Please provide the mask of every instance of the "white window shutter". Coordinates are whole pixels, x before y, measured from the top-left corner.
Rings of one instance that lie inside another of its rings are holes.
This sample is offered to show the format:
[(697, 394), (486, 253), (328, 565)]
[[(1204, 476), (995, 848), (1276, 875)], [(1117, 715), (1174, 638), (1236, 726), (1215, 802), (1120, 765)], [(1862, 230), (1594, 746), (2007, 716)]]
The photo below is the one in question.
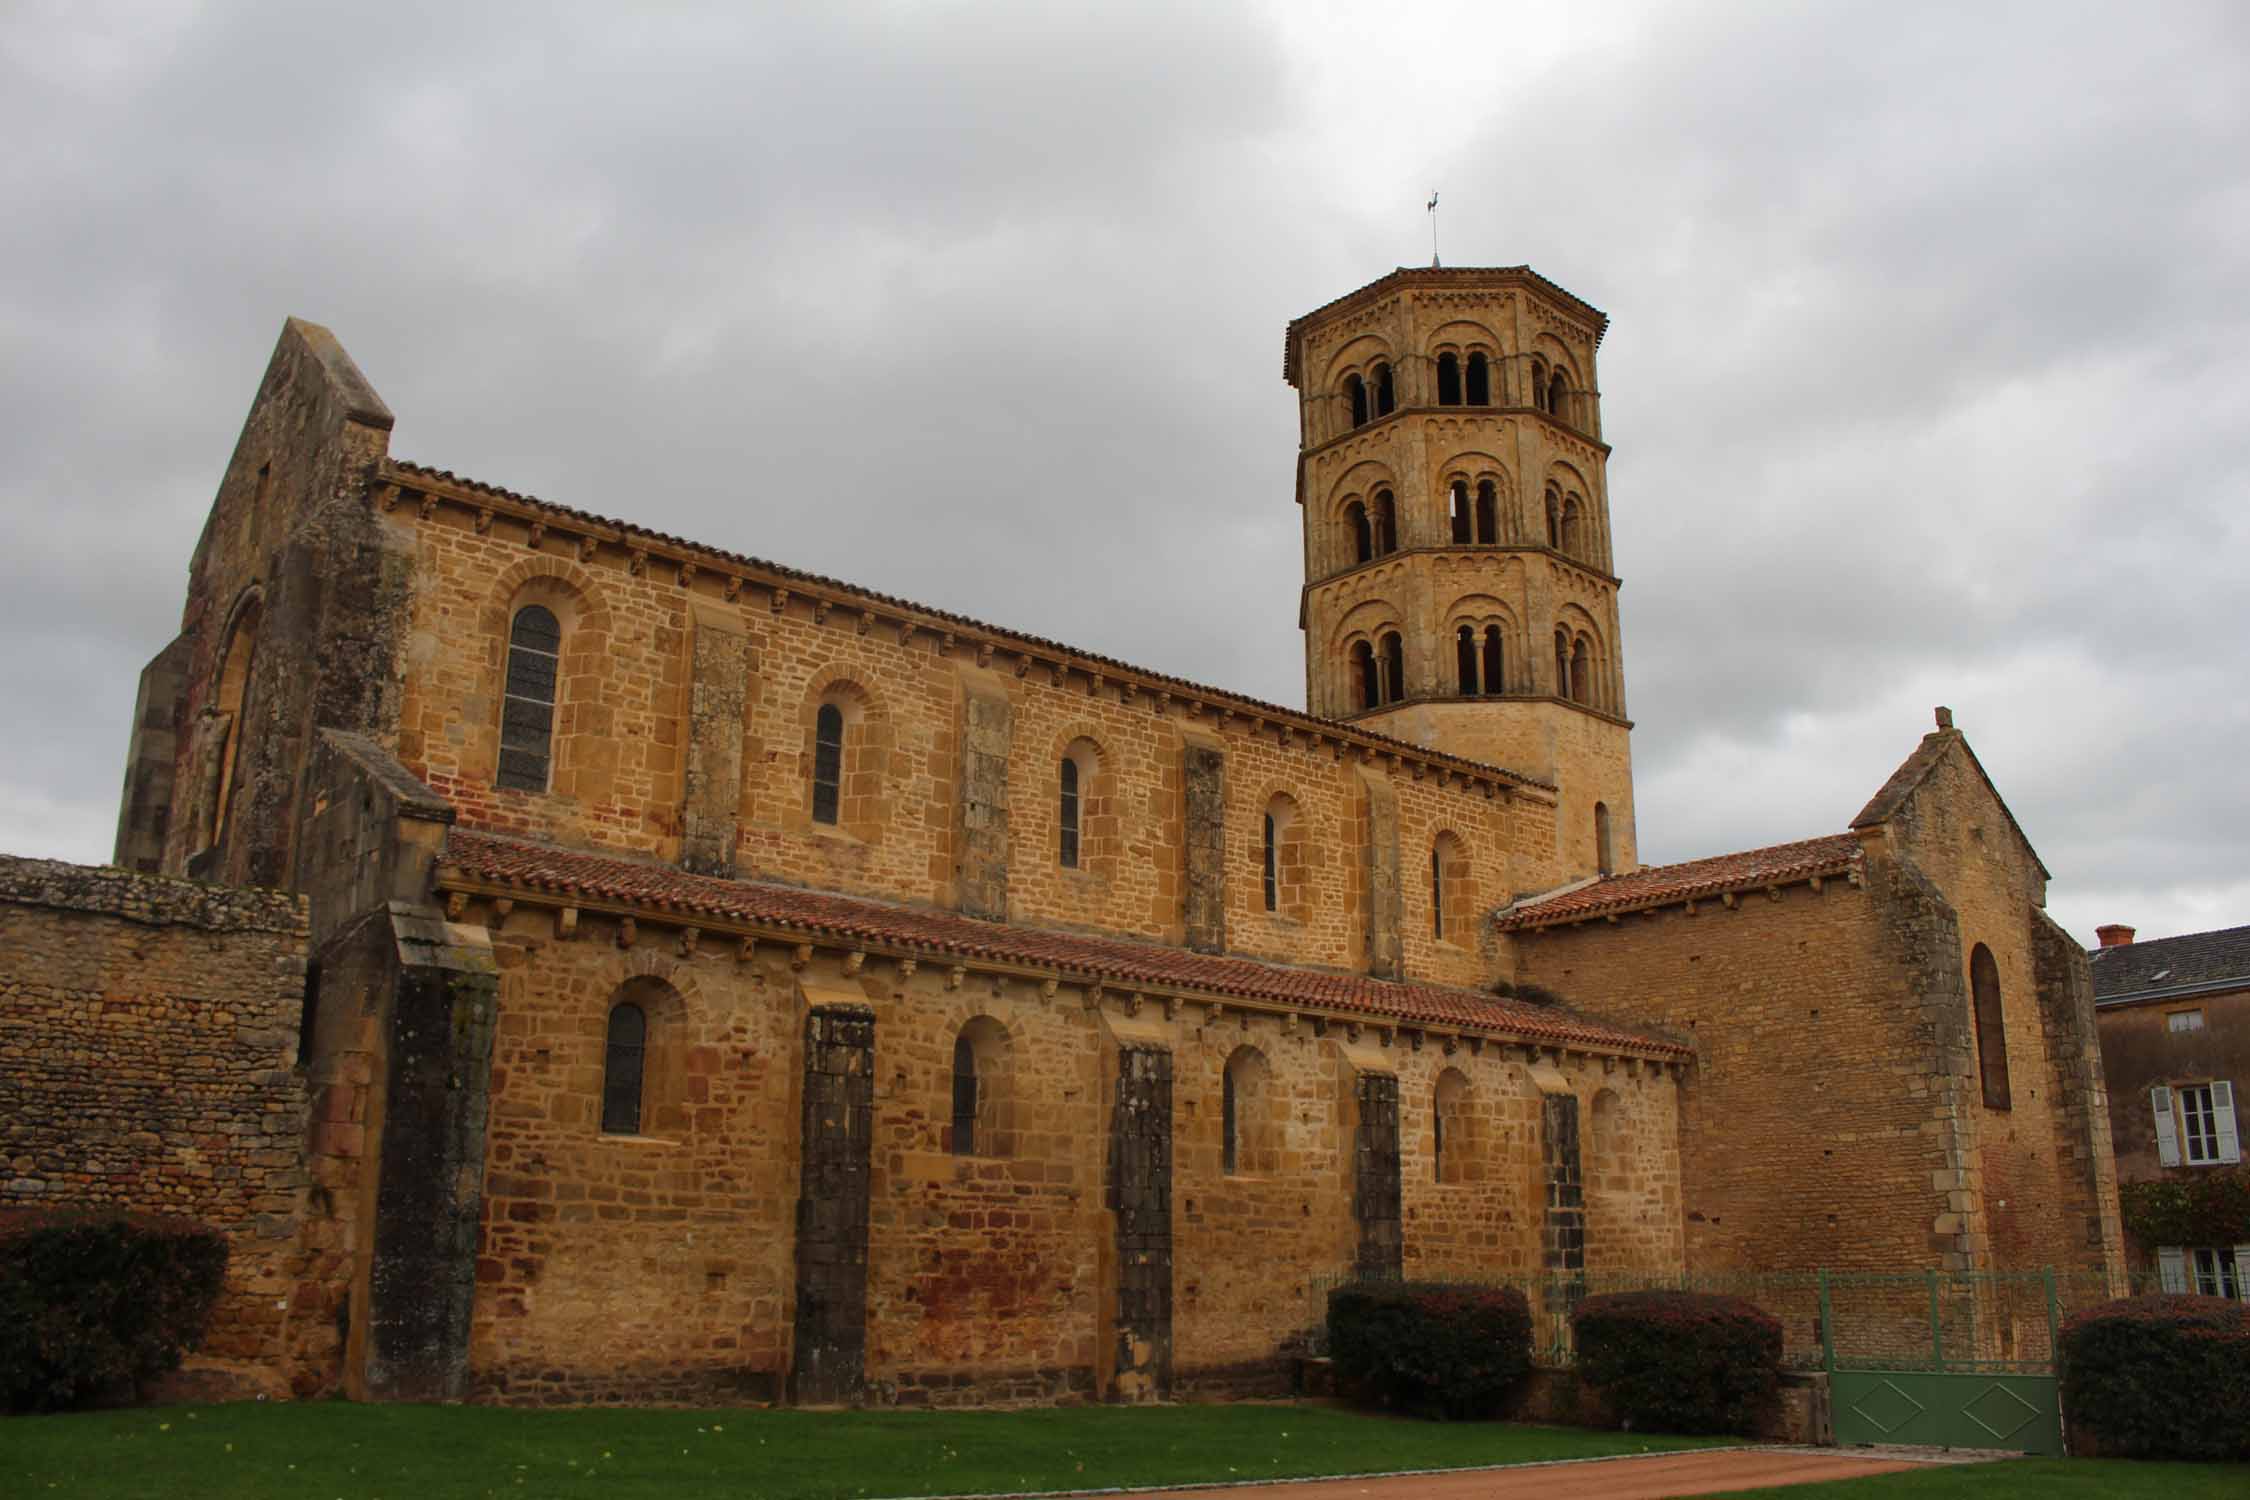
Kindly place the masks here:
[(2224, 1163), (2235, 1163), (2241, 1160), (2239, 1135), (2231, 1082), (2222, 1080), (2213, 1082), (2211, 1087), (2217, 1142), (2217, 1161)]
[(2243, 1301), (2250, 1302), (2250, 1242), (2234, 1246), (2237, 1296)]
[(2182, 1249), (2175, 1247), (2159, 1247), (2157, 1254), (2160, 1276), (2161, 1290), (2167, 1293), (2187, 1293), (2190, 1289), (2185, 1254)]
[(2175, 1166), (2181, 1164), (2181, 1157), (2177, 1122), (2173, 1109), (2172, 1090), (2167, 1086), (2160, 1085), (2152, 1088), (2149, 1094), (2155, 1128), (2160, 1165)]

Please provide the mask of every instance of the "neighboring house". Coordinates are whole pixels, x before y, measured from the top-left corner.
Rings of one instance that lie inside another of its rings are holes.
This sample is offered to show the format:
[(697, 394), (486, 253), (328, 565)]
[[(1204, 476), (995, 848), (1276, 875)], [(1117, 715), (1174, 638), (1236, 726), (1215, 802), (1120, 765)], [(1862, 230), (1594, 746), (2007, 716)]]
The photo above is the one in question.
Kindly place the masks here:
[[(2250, 1079), (2250, 925), (2139, 943), (2131, 926), (2109, 925), (2096, 929), (2102, 945), (2089, 955), (2097, 1000), (2097, 1021), (2112, 1105), (2112, 1128), (2120, 1185), (2171, 1180), (2193, 1187), (2210, 1174), (2243, 1174), (2237, 1083)], [(2238, 1213), (2217, 1231), (2228, 1243), (2134, 1243), (2133, 1260), (2142, 1268), (2153, 1257), (2165, 1289), (2250, 1299), (2250, 1228)]]

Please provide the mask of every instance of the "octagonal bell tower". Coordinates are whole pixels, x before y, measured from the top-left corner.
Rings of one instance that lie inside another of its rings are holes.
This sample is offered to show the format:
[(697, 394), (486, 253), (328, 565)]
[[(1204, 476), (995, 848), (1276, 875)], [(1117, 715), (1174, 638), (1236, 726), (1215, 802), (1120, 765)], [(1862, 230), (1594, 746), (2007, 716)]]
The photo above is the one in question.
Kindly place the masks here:
[(1305, 577), (1300, 616), (1306, 644), (1308, 706), (1311, 712), (1555, 783), (1560, 794), (1554, 872), (1558, 882), (1635, 865), (1633, 791), (1603, 443), (1595, 359), (1607, 316), (1527, 268), (1402, 268), (1289, 324), (1283, 374), (1300, 395), (1302, 433), (1296, 492), (1303, 513)]

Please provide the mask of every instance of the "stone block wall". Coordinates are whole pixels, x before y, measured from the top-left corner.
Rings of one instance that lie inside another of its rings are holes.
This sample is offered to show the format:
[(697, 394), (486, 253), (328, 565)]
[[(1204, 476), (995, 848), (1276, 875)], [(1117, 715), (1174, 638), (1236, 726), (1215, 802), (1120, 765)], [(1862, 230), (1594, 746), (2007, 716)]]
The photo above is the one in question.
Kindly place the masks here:
[(304, 1000), (308, 921), (304, 901), (277, 892), (224, 888), (114, 870), (0, 856), (0, 1195), (0, 1204), (46, 1207), (116, 1207), (190, 1218), (224, 1231), (231, 1245), (226, 1288), (201, 1356), (238, 1370), (277, 1372), (283, 1392), (312, 1393), (333, 1381), (340, 1347), (335, 1313), (349, 1269), (341, 1255), (304, 1239), (315, 1188), (303, 1154), (309, 1099), (296, 1057)]

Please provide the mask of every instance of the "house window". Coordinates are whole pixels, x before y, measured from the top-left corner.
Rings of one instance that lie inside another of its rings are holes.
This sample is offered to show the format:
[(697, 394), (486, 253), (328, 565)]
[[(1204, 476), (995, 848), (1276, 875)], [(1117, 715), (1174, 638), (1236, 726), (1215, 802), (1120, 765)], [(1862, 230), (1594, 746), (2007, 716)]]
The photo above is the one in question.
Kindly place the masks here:
[(647, 1016), (640, 1006), (629, 1002), (613, 1006), (608, 1021), (603, 1087), (602, 1133), (636, 1135), (641, 1131), (643, 1082), (647, 1035)]
[(951, 1152), (956, 1155), (974, 1155), (976, 1148), (976, 1127), (979, 1102), (976, 1052), (972, 1040), (965, 1031), (956, 1040), (953, 1056)]
[(820, 706), (816, 721), (812, 816), (816, 823), (835, 825), (839, 820), (840, 787), (844, 721), (841, 708), (831, 703)]
[(559, 664), (560, 627), (555, 615), (543, 606), (529, 605), (517, 612), (512, 623), (506, 673), (497, 782), (500, 787), (542, 793), (548, 786)]
[(2198, 1009), (2173, 1012), (2167, 1016), (2167, 1028), (2169, 1032), (2176, 1033), (2196, 1031), (2203, 1029), (2204, 1024), (2203, 1013)]
[(2157, 1253), (2161, 1287), (2164, 1292), (2250, 1300), (2250, 1243), (2228, 1247), (2159, 1247)]
[(1996, 1111), (2012, 1108), (2002, 999), (1996, 964), (1988, 948), (1980, 943), (1972, 951), (1970, 971), (1977, 1049), (1984, 1105)]
[(1075, 760), (1065, 756), (1060, 765), (1060, 864), (1066, 868), (1078, 868), (1080, 861), (1080, 771)]
[(2224, 1079), (2177, 1087), (2161, 1085), (2151, 1088), (2150, 1097), (2160, 1163), (2164, 1166), (2233, 1164), (2241, 1160), (2239, 1134), (2232, 1084)]

